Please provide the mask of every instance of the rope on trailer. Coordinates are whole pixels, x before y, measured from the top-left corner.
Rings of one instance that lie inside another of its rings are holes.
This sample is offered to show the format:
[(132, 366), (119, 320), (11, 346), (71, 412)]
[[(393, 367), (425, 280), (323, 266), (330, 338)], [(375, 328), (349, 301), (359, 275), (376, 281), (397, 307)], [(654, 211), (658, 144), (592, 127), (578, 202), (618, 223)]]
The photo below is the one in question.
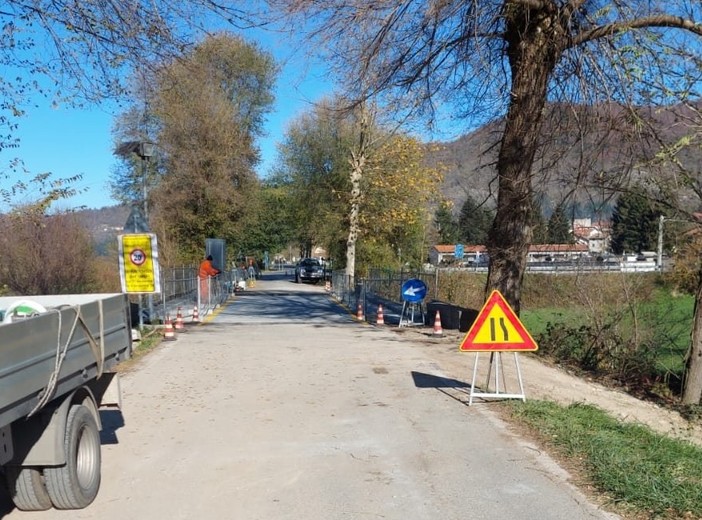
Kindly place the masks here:
[(96, 341), (82, 315), (79, 304), (71, 307), (75, 312), (75, 316), (69, 333), (64, 345), (61, 347), (61, 338), (62, 316), (61, 308), (55, 310), (58, 316), (57, 346), (56, 351), (54, 370), (50, 376), (46, 388), (42, 391), (38, 402), (28, 415), (28, 418), (45, 406), (54, 394), (58, 381), (61, 368), (79, 322), (88, 340), (92, 352), (96, 360), (97, 372), (97, 379), (103, 374), (105, 357), (104, 330), (104, 321), (103, 304), (102, 300), (98, 300), (99, 328), (99, 336), (100, 342)]
[(55, 310), (58, 316), (57, 339), (57, 344), (54, 370), (50, 376), (46, 388), (40, 394), (39, 400), (35, 406), (27, 416), (30, 417), (46, 405), (54, 394), (56, 388), (61, 367), (65, 358), (68, 348), (78, 322), (79, 313), (76, 309), (76, 315), (66, 342), (62, 348), (61, 343), (62, 313), (60, 309)]

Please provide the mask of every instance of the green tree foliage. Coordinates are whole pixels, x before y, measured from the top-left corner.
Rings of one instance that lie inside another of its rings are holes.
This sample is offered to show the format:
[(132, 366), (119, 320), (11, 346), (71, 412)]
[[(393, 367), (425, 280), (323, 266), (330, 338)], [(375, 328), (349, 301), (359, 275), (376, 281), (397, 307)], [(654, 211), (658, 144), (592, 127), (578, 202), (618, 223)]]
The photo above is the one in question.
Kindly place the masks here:
[(241, 221), (232, 232), (232, 244), (246, 256), (253, 256), (260, 259), (267, 250), (269, 254), (287, 250), (288, 245), (294, 240), (295, 233), (294, 222), (291, 214), (292, 202), (290, 198), (290, 191), (287, 186), (279, 184), (276, 180), (268, 180), (263, 182), (261, 186), (256, 192), (253, 205)]
[(611, 248), (613, 253), (620, 255), (627, 252), (636, 253), (647, 250), (654, 250), (657, 244), (658, 222), (661, 212), (641, 188), (634, 188), (630, 192), (620, 195), (612, 215), (612, 225)]
[[(280, 153), (281, 175), (285, 178), (291, 192), (292, 210), (297, 227), (296, 233), (303, 254), (317, 244), (328, 250), (338, 268), (345, 266), (347, 242), (350, 224), (348, 216), (351, 203), (351, 155), (358, 132), (348, 114), (335, 108), (334, 103), (326, 103), (303, 115), (290, 126)], [(425, 168), (422, 163), (423, 157), (420, 142), (405, 135), (393, 135), (376, 126), (366, 130), (376, 137), (366, 157), (360, 182), (359, 226), (357, 242), (358, 272), (362, 273), (371, 265), (397, 265), (398, 256), (418, 262), (423, 258), (422, 242), (429, 219), (427, 211), (429, 201), (434, 199), (440, 176), (438, 172)]]
[(448, 200), (442, 200), (437, 207), (434, 217), (434, 224), (439, 236), (439, 242), (442, 244), (456, 244), (460, 238), (460, 233), (458, 224), (453, 214), (453, 204)]
[(206, 238), (235, 238), (245, 217), (256, 212), (255, 201), (258, 184), (254, 169), (260, 158), (254, 140), (262, 131), (263, 118), (273, 102), (272, 91), (276, 68), (272, 57), (254, 45), (234, 36), (222, 34), (206, 39), (180, 60), (169, 63), (160, 70), (157, 79), (157, 88), (152, 103), (154, 113), (161, 123), (157, 141), (165, 156), (165, 173), (153, 191), (153, 202), (157, 228), (177, 243), (178, 261), (192, 261), (201, 258)]
[(539, 244), (545, 244), (548, 240), (548, 227), (543, 215), (541, 202), (540, 198), (534, 195), (532, 198), (529, 210), (529, 223), (532, 239), (532, 243)]
[(487, 208), (483, 204), (479, 204), (470, 196), (468, 196), (461, 209), (458, 222), (460, 233), (460, 238), (463, 243), (477, 245), (484, 245), (487, 239), (487, 235), (494, 218), (494, 213)]
[(328, 250), (337, 267), (345, 266), (345, 233), (350, 187), (349, 177), (350, 167), (346, 153), (351, 145), (351, 134), (342, 123), (343, 119), (329, 103), (325, 102), (299, 117), (289, 126), (285, 140), (279, 150), (279, 167), (281, 177), (286, 180), (290, 190), (291, 213), (296, 226), (295, 237), (301, 256), (308, 256), (315, 244)]
[(85, 293), (95, 290), (95, 278), (93, 270), (95, 255), (90, 235), (80, 224), (73, 213), (59, 213), (47, 216), (40, 207), (23, 207), (0, 217), (0, 225), (3, 231), (0, 235), (0, 249), (4, 252), (0, 256), (0, 285), (6, 285), (16, 294), (27, 295)]
[(554, 244), (567, 244), (573, 242), (573, 237), (571, 231), (571, 226), (570, 221), (566, 214), (564, 204), (559, 204), (555, 209), (548, 220), (547, 233), (547, 243)]

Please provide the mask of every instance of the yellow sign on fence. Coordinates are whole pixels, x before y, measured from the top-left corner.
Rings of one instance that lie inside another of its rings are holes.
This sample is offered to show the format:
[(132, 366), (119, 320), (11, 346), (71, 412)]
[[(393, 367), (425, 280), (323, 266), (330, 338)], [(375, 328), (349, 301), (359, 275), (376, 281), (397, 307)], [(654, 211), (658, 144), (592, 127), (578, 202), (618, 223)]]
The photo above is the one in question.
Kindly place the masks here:
[(129, 293), (160, 293), (160, 284), (157, 243), (156, 235), (148, 232), (143, 234), (127, 234), (119, 236), (119, 261), (122, 292)]

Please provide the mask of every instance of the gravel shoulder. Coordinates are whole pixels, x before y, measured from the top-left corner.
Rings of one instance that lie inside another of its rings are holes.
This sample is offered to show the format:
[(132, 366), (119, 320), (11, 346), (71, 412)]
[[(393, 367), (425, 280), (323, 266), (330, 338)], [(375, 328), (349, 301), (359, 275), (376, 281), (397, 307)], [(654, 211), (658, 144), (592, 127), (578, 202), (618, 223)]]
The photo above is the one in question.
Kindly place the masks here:
[[(608, 412), (615, 417), (623, 421), (644, 424), (654, 431), (702, 446), (702, 425), (690, 423), (677, 412), (648, 401), (637, 398), (621, 390), (608, 387), (597, 382), (574, 375), (560, 367), (547, 364), (538, 358), (538, 354), (524, 353), (518, 355), (527, 399), (549, 400), (565, 405), (576, 403), (592, 404)], [(416, 340), (425, 342), (433, 355), (445, 370), (449, 371), (453, 377), (461, 381), (471, 381), (475, 354), (457, 351), (465, 333), (444, 330), (444, 338), (434, 338), (431, 331), (414, 329), (395, 329), (398, 334), (413, 336)], [(512, 353), (503, 353), (504, 375), (508, 392), (519, 388)], [(480, 382), (486, 381), (488, 354), (481, 354), (479, 360), (479, 376), (476, 380)]]

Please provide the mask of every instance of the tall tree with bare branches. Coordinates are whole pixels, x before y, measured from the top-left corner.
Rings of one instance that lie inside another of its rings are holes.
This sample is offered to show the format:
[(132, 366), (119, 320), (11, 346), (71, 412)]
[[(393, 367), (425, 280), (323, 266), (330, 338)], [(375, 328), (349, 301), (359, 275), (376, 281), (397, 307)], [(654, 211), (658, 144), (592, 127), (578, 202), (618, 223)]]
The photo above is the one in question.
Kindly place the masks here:
[(533, 168), (540, 141), (540, 131), (548, 99), (590, 103), (612, 102), (625, 106), (638, 102), (668, 101), (679, 94), (689, 93), (689, 85), (694, 78), (684, 73), (699, 60), (695, 52), (702, 34), (702, 5), (695, 1), (657, 2), (577, 0), (490, 0), (473, 1), (385, 0), (370, 2), (363, 0), (270, 0), (272, 5), (292, 17), (305, 16), (312, 28), (311, 36), (324, 41), (341, 77), (358, 100), (380, 95), (403, 103), (394, 105), (436, 120), (439, 105), (447, 101), (456, 115), (467, 119), (467, 128), (500, 115), (505, 121), (497, 159), (498, 197), (496, 215), (487, 241), (491, 260), (486, 290), (499, 289), (518, 313), (520, 308), (521, 287), (531, 235), (530, 220)]

